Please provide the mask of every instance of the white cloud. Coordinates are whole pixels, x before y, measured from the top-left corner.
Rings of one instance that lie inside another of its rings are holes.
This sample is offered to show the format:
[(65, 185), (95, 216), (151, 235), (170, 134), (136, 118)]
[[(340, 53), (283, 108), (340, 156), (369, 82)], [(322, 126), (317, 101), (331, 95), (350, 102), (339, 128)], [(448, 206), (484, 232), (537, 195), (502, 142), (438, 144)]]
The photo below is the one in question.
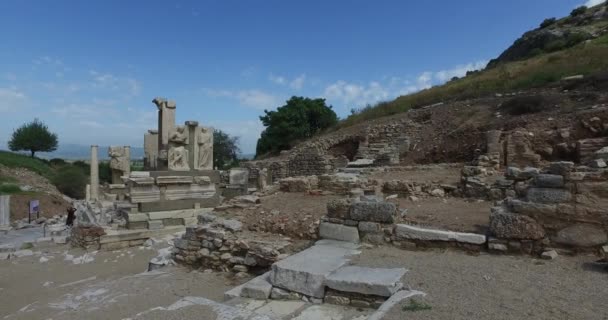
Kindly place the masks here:
[(584, 5), (588, 7), (590, 7), (598, 5), (603, 3), (607, 0), (587, 0)]
[(303, 88), (306, 80), (306, 76), (305, 74), (301, 74), (293, 79), (291, 80), (290, 80), (286, 77), (273, 74), (269, 74), (269, 80), (277, 85), (288, 86), (292, 89), (297, 90), (299, 90)]
[(140, 95), (141, 90), (141, 85), (139, 81), (133, 78), (129, 77), (124, 77), (118, 76), (108, 73), (101, 73), (95, 70), (90, 70), (89, 73), (92, 79), (92, 86), (95, 88), (105, 89), (115, 91), (120, 91), (125, 92), (126, 95), (131, 97)]
[(267, 109), (272, 109), (278, 107), (282, 101), (278, 96), (255, 89), (247, 90), (239, 90), (235, 91), (229, 90), (218, 90), (206, 88), (202, 90), (209, 96), (214, 97), (223, 97), (237, 100), (241, 106), (249, 107), (260, 110)]
[(27, 98), (26, 94), (21, 91), (15, 87), (3, 87), (5, 88), (0, 87), (0, 112), (6, 112), (18, 110), (20, 106), (24, 104)]
[(351, 83), (341, 80), (340, 80), (326, 87), (324, 92), (324, 96), (331, 100), (338, 100), (346, 104), (353, 104), (358, 106), (377, 102), (389, 98), (390, 94), (390, 90), (385, 87), (378, 82), (373, 81), (366, 85), (362, 85)]
[(483, 60), (484, 61), (479, 61), (457, 66), (451, 69), (439, 71), (434, 74), (435, 78), (441, 83), (448, 81), (454, 77), (460, 77), (465, 76), (467, 71), (473, 71), (483, 69), (487, 65), (487, 61)]

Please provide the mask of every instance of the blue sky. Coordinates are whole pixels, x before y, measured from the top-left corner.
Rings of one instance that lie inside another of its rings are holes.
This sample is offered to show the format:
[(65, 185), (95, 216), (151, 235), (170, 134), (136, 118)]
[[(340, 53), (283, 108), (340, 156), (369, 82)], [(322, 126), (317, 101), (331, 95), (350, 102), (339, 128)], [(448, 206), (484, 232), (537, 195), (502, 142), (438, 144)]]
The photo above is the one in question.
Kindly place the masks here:
[(262, 128), (258, 118), (264, 110), (276, 108), (292, 95), (326, 98), (341, 118), (347, 116), (350, 110), (438, 84), (469, 69), (480, 68), (499, 54), (524, 32), (537, 26), (545, 17), (563, 17), (587, 0), (521, 0), (499, 1), (484, 0), (438, 1), (316, 1), (178, 1), (24, 1), (0, 0), (0, 31), (2, 42), (0, 53), (0, 147), (4, 146), (14, 128), (36, 117), (44, 121), (59, 135), (60, 143), (142, 146), (145, 131), (156, 127), (156, 108), (150, 101), (157, 95), (177, 101), (177, 121), (195, 120), (241, 137), (241, 150), (246, 153), (252, 153)]

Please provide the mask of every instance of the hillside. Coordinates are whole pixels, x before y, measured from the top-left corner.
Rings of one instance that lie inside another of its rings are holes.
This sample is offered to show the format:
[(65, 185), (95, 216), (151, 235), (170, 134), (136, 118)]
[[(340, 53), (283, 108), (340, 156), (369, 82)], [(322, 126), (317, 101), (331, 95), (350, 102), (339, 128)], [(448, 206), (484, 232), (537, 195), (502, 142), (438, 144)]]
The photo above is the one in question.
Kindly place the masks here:
[[(563, 77), (574, 75), (590, 76), (590, 84), (594, 83), (593, 79), (602, 79), (608, 76), (608, 5), (604, 4), (586, 10), (584, 13), (573, 15), (554, 21), (550, 25), (527, 32), (518, 39), (497, 58), (491, 61), (485, 70), (470, 73), (465, 77), (452, 80), (445, 84), (408, 95), (399, 97), (392, 101), (379, 103), (375, 106), (362, 109), (340, 122), (337, 128), (342, 128), (373, 119), (389, 116), (430, 105), (491, 96), (530, 89), (555, 87)], [(602, 87), (595, 90), (606, 89)]]

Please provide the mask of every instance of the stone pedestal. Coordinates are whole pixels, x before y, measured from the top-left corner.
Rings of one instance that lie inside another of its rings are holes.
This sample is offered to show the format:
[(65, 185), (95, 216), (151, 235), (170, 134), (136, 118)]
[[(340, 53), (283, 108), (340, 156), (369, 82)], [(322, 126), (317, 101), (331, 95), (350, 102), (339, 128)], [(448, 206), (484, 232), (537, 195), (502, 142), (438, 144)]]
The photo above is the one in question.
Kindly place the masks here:
[(10, 195), (0, 195), (0, 230), (11, 227), (10, 226)]
[(90, 172), (90, 198), (94, 201), (99, 199), (99, 174), (98, 169), (99, 171), (98, 162), (98, 145), (92, 145), (91, 148)]

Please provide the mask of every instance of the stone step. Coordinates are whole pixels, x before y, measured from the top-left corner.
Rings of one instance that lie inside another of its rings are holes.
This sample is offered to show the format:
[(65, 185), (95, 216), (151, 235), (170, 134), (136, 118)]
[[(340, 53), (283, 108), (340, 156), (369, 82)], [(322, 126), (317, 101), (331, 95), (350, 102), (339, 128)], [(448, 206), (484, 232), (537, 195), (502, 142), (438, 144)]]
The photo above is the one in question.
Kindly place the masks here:
[(402, 288), (403, 286), (401, 279), (405, 274), (407, 270), (403, 268), (395, 268), (391, 269), (381, 268), (371, 268), (355, 266), (346, 266), (339, 269), (327, 277), (325, 282), (326, 286), (337, 291), (389, 297)]
[(337, 241), (320, 241), (314, 246), (273, 264), (271, 274), (270, 281), (273, 286), (292, 291), (317, 298), (323, 298), (325, 293), (325, 281), (327, 276), (347, 264), (353, 256), (360, 254), (358, 246), (352, 243)]

